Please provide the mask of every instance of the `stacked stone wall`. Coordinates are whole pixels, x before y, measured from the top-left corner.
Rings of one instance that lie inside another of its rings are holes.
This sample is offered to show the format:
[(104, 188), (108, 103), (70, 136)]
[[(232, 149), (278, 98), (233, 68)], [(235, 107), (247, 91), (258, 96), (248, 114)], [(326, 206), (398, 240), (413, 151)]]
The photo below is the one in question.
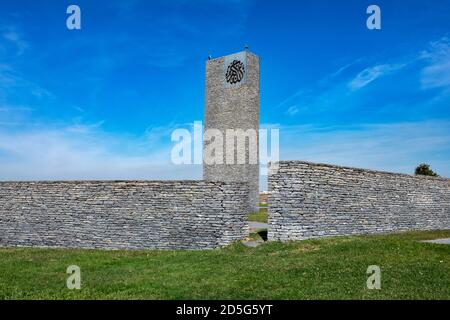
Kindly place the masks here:
[(220, 247), (242, 239), (247, 235), (248, 199), (248, 186), (243, 183), (232, 183), (197, 181), (77, 181), (75, 182), (0, 182), (0, 246), (23, 246), (79, 248), (126, 249), (208, 249)]
[(298, 161), (283, 161), (278, 163), (278, 169), (269, 175), (269, 239), (285, 241), (331, 236), (384, 233), (411, 230), (423, 230), (450, 229), (450, 183), (449, 179), (391, 173)]

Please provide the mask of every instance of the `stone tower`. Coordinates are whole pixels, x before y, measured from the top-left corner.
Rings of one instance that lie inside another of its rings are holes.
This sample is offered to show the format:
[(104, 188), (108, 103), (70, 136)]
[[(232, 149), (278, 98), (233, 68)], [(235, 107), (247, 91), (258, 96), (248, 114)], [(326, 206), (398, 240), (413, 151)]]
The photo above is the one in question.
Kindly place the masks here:
[[(206, 68), (205, 135), (203, 174), (205, 180), (232, 182), (248, 182), (250, 189), (250, 208), (256, 208), (259, 196), (259, 140), (260, 102), (260, 70), (259, 57), (247, 50), (238, 53), (206, 61)], [(223, 143), (223, 155), (217, 147)]]

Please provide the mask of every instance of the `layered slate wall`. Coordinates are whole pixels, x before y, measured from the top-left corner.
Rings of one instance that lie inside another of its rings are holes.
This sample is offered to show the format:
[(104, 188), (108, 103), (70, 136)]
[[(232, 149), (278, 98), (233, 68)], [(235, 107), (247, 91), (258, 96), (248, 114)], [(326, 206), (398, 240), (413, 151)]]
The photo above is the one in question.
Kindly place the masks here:
[(372, 234), (411, 230), (450, 229), (450, 179), (406, 175), (297, 161), (279, 161), (279, 169), (269, 175), (269, 240), (298, 240), (317, 237), (362, 234)]
[(0, 182), (0, 246), (27, 246), (79, 248), (128, 249), (205, 249), (216, 248), (244, 238), (247, 234), (248, 198), (248, 189), (247, 184), (198, 181), (112, 181), (96, 182), (82, 181), (78, 182)]

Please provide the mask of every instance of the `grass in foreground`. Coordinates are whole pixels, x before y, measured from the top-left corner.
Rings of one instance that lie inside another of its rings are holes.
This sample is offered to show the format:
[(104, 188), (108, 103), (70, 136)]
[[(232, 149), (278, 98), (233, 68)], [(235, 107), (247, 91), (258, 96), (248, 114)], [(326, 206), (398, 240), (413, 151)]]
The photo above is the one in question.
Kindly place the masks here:
[[(415, 232), (393, 235), (332, 238), (288, 243), (268, 243), (256, 248), (247, 248), (239, 243), (219, 250), (205, 251), (114, 251), (35, 249), (0, 249), (0, 299), (450, 299), (450, 246), (418, 242), (418, 240), (450, 237), (450, 230), (433, 232)], [(81, 267), (82, 287), (80, 291), (71, 291), (66, 288), (66, 267), (74, 264)], [(368, 265), (378, 265), (381, 269), (382, 290), (366, 290), (367, 270)]]

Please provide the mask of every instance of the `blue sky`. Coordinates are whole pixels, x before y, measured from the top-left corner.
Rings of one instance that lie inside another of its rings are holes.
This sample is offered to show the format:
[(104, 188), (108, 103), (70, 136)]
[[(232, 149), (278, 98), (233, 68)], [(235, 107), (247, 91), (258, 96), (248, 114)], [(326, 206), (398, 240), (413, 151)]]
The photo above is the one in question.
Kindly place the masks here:
[[(170, 133), (177, 128), (189, 128), (194, 121), (203, 120), (205, 61), (209, 54), (215, 57), (240, 51), (246, 43), (261, 59), (261, 120), (263, 127), (280, 128), (280, 159), (297, 159), (410, 173), (418, 163), (427, 162), (441, 175), (450, 177), (450, 0), (434, 1), (349, 1), (185, 0), (33, 1), (17, 0), (0, 3), (0, 180), (67, 179), (185, 179), (202, 177), (199, 166), (172, 166), (170, 159)], [(82, 31), (66, 29), (66, 7), (71, 4), (79, 4), (82, 14)], [(382, 30), (366, 29), (366, 7), (376, 3), (382, 11)]]

